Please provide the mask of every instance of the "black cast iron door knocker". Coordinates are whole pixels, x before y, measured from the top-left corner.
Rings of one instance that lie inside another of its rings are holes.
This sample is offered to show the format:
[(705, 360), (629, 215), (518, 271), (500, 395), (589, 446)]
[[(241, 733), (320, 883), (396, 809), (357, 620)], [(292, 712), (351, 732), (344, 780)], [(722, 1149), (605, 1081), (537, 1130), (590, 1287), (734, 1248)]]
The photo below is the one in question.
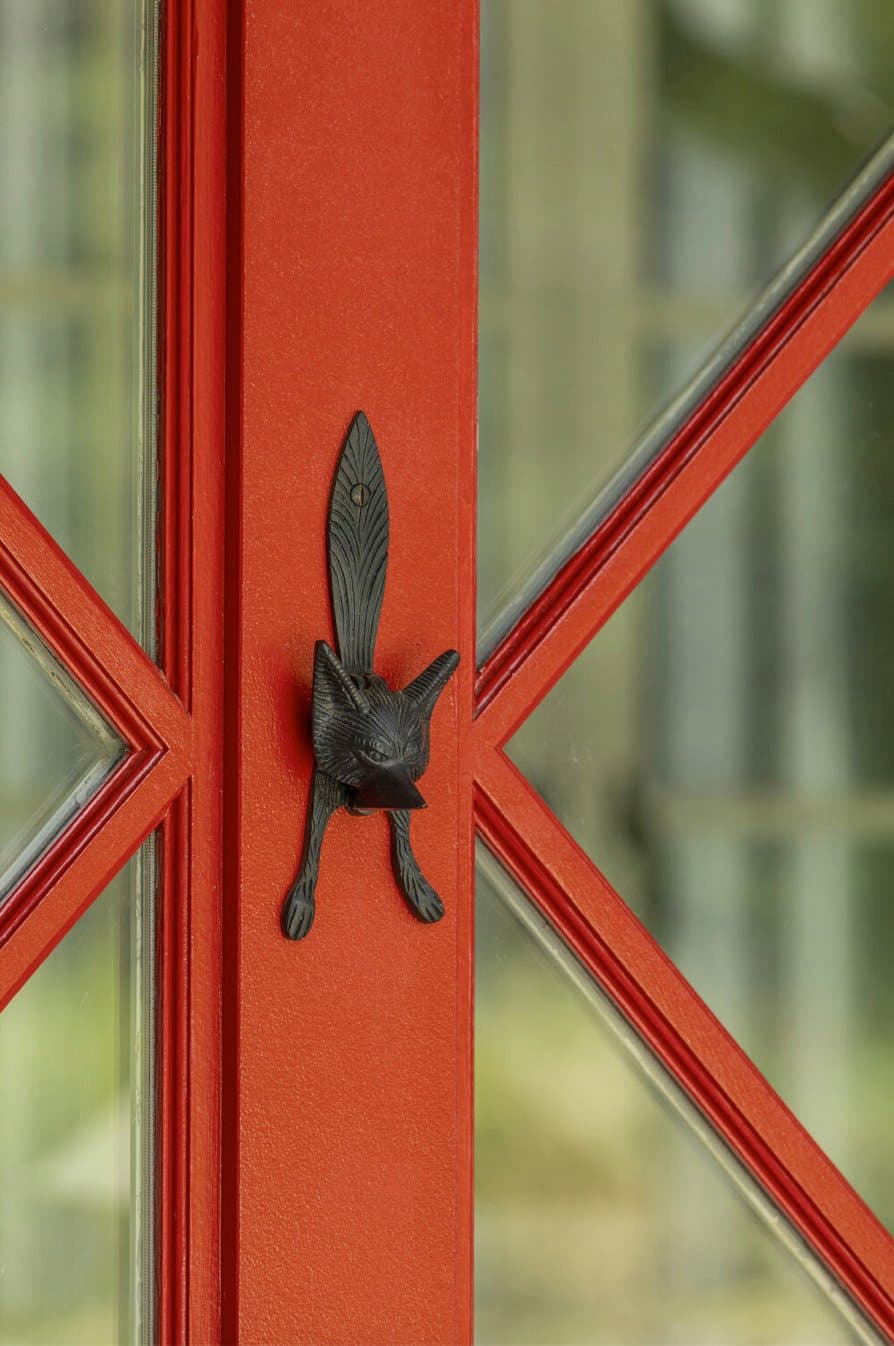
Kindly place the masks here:
[(329, 577), (338, 653), (322, 639), (315, 646), (312, 705), (312, 734), (315, 759), (300, 867), (283, 905), (282, 928), (288, 939), (302, 939), (310, 929), (315, 915), (315, 896), (324, 832), (331, 816), (340, 806), (359, 814), (386, 810), (391, 830), (391, 854), (396, 879), (411, 910), (422, 922), (437, 922), (444, 913), (442, 901), (419, 869), (410, 844), (410, 811), (426, 806), (416, 784), (429, 763), (429, 723), (436, 701), (460, 661), (455, 649), (444, 652), (402, 690), (393, 690), (373, 670), (373, 656), (386, 579), (389, 535), (387, 492), (377, 445), (366, 416), (360, 411), (351, 425), (339, 459), (329, 509), (327, 541)]

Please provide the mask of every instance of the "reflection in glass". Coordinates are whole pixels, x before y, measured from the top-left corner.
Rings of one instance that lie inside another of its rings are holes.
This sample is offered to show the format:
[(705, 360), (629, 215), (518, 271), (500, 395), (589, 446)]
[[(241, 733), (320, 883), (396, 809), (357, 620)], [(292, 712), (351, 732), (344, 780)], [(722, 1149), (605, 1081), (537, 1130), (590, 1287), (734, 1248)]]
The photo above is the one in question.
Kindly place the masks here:
[[(476, 995), (476, 1340), (480, 1346), (796, 1346), (877, 1340), (787, 1225), (757, 1192), (701, 1118), (688, 1106), (579, 967), (489, 857), (484, 858), (477, 884)], [(755, 1211), (772, 1221), (772, 1234)]]
[(149, 1230), (140, 1223), (140, 1211), (148, 1208), (139, 1187), (147, 1171), (139, 1158), (148, 1142), (148, 1119), (142, 1092), (146, 1085), (147, 1010), (138, 989), (145, 984), (143, 894), (137, 890), (139, 861), (134, 861), (109, 886), (0, 1015), (0, 1346), (114, 1346), (149, 1338), (139, 1316), (150, 1284), (140, 1284), (149, 1263)]
[(151, 575), (154, 414), (154, 177), (155, 77), (153, 0), (9, 0), (0, 7), (0, 469), (132, 632), (151, 648), (152, 603), (144, 601), (144, 571)]
[[(542, 553), (625, 461), (629, 444), (688, 381), (754, 295), (802, 245), (838, 194), (894, 125), (894, 32), (887, 0), (788, 0), (783, 4), (734, 0), (482, 0), (479, 589), (482, 630), (518, 589)], [(656, 388), (648, 364), (657, 343), (685, 351), (669, 384)], [(869, 176), (876, 181), (894, 158), (894, 144)]]
[[(883, 301), (866, 313), (689, 525), (510, 743), (509, 753), (882, 1221), (894, 1231), (894, 986), (889, 953), (894, 943), (894, 738), (890, 730), (890, 671), (894, 664), (894, 455), (894, 330)], [(660, 351), (652, 364), (656, 380), (673, 378), (675, 357)]]
[(3, 746), (0, 755), (0, 902), (8, 893), (106, 779), (125, 751), (121, 740), (0, 591), (0, 704), (3, 708)]

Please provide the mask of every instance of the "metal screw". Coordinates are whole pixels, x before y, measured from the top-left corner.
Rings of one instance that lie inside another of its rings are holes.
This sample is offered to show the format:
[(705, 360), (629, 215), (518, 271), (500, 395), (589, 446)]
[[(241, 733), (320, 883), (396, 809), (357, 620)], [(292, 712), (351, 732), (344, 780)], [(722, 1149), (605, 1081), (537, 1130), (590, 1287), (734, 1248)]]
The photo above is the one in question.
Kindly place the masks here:
[(363, 506), (367, 501), (369, 494), (368, 487), (363, 483), (357, 483), (350, 489), (350, 498), (353, 503), (358, 506)]

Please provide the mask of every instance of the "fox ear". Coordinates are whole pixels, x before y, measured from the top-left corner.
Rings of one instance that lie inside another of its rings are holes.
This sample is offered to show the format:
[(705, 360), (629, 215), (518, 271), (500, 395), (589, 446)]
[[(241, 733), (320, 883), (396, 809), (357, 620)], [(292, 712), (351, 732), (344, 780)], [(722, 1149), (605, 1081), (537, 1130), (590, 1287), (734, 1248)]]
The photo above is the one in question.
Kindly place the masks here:
[(456, 650), (448, 650), (440, 655), (402, 691), (403, 696), (416, 705), (424, 719), (429, 718), (440, 695), (449, 679), (458, 666), (460, 656)]
[(315, 708), (350, 709), (365, 713), (369, 708), (366, 698), (350, 677), (327, 642), (318, 640), (315, 647), (313, 703)]

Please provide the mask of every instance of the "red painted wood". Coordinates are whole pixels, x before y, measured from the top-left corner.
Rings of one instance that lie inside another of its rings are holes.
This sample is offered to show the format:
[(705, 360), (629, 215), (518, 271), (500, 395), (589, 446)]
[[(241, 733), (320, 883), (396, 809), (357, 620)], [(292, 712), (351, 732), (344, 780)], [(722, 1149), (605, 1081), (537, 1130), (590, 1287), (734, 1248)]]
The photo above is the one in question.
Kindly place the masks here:
[(151, 661), (6, 482), (0, 478), (0, 585), (129, 746), (130, 754), (37, 861), (0, 908), (0, 1007), (8, 1001), (150, 832), (188, 776), (192, 754), (192, 732), (188, 718)]
[[(232, 1210), (226, 1210), (225, 1340), (257, 1343), (460, 1343), (470, 1338), (471, 970), (471, 731), (474, 592), (471, 573), (473, 514), (477, 15), (473, 4), (419, 4), (417, 0), (368, 0), (363, 4), (252, 4), (245, 11), (242, 227), (241, 478), (239, 484), (240, 611), (227, 645), (238, 727), (231, 851), (236, 886), (225, 899), (239, 918), (233, 982), (225, 982), (225, 1002), (238, 1006), (234, 1089), (224, 1100), (234, 1127)], [(298, 860), (311, 764), (308, 721), (313, 640), (332, 634), (325, 570), (325, 519), (332, 474), (349, 420), (359, 407), (368, 413), (380, 446), (390, 495), (391, 553), (378, 653), (380, 671), (405, 681), (446, 646), (460, 648), (464, 664), (434, 713), (432, 763), (423, 784), (431, 807), (414, 822), (418, 856), (446, 901), (447, 915), (437, 927), (422, 926), (410, 915), (394, 886), (384, 818), (335, 817), (326, 838), (314, 930), (297, 946), (280, 937), (278, 914)]]
[(744, 1164), (882, 1331), (894, 1336), (894, 1241), (729, 1035), (666, 955), (505, 755), (484, 745), (476, 767), (476, 811), (479, 830), (491, 849), (613, 999), (616, 1005)]
[[(0, 909), (0, 949), (9, 944), (22, 929), (32, 912), (47, 896), (70, 866), (87, 851), (125, 801), (146, 779), (161, 760), (163, 752), (131, 751), (57, 837), (53, 839), (30, 870), (25, 873)], [(29, 940), (20, 948), (28, 947), (28, 976), (50, 950), (42, 950), (37, 958)], [(59, 939), (85, 907), (80, 903), (58, 931)], [(12, 963), (10, 986), (23, 984), (25, 969), (17, 970)], [(166, 772), (167, 780), (162, 796), (164, 806), (170, 802), (170, 772)], [(159, 783), (155, 781), (149, 799), (157, 801)], [(143, 799), (137, 817), (144, 819), (147, 801)], [(182, 769), (175, 778), (178, 785), (182, 782), (184, 773)], [(97, 858), (96, 863), (107, 867), (107, 860)], [(143, 839), (143, 835), (138, 835), (136, 845)]]
[(187, 753), (190, 736), (188, 719), (154, 664), (9, 485), (0, 476), (0, 585), (126, 742), (137, 748), (160, 748)]
[(221, 1342), (221, 1187), (225, 1170), (221, 1122), (223, 1054), (222, 945), (233, 919), (223, 902), (225, 856), (223, 814), (225, 750), (223, 671), (226, 657), (225, 542), (227, 356), (228, 9), (225, 0), (182, 0), (163, 11), (159, 199), (160, 272), (159, 285), (160, 386), (162, 395), (161, 626), (163, 668), (190, 712), (195, 768), (188, 787), (165, 822), (162, 835), (158, 966), (156, 1195), (158, 1271), (157, 1338), (164, 1344)]
[(573, 556), (483, 666), (478, 682), (479, 732), (498, 747), (506, 742), (676, 535), (894, 274), (894, 175), (886, 180), (812, 269), (781, 309), (772, 317), (597, 532)]
[[(7, 901), (16, 903), (21, 920), (9, 921), (0, 952), (0, 1009), (6, 1004), (155, 827), (182, 786), (186, 771), (185, 763), (172, 754), (165, 754), (148, 763), (125, 764), (105, 785), (95, 801), (82, 812)], [(129, 765), (137, 765), (136, 782), (129, 775)]]

